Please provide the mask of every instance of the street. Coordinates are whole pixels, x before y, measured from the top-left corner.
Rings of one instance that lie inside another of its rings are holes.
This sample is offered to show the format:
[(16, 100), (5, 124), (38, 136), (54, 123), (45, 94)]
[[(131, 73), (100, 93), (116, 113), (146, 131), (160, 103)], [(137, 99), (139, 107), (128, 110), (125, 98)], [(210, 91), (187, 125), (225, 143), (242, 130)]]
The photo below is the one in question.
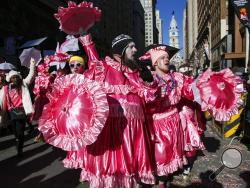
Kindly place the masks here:
[[(16, 154), (14, 137), (12, 135), (2, 136), (0, 139), (0, 167), (1, 187), (6, 188), (45, 188), (49, 187), (58, 188), (81, 188), (88, 187), (87, 183), (83, 184), (79, 183), (78, 179), (80, 174), (80, 170), (69, 170), (64, 168), (61, 162), (65, 156), (65, 152), (44, 143), (34, 143), (33, 137), (26, 134), (26, 138), (23, 157), (19, 159), (15, 156)], [(236, 141), (233, 143), (232, 147), (235, 147), (241, 151), (243, 158), (241, 165), (235, 169), (229, 169), (225, 168), (217, 177), (215, 181), (211, 182), (208, 177), (214, 169), (215, 170), (221, 166), (220, 157), (230, 140), (223, 140), (211, 131), (209, 127), (208, 128), (203, 139), (207, 149), (199, 154), (198, 158), (195, 162), (189, 182), (184, 182), (181, 175), (176, 174), (171, 181), (170, 187), (214, 187), (237, 188), (241, 188), (250, 187), (250, 155), (249, 148), (242, 144)]]

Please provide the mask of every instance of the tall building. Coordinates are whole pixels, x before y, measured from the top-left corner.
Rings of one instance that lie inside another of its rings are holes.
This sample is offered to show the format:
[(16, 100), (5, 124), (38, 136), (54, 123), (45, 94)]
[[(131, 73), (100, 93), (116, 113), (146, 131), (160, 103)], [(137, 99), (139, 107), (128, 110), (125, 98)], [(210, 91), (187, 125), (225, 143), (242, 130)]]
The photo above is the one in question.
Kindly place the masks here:
[(147, 46), (151, 44), (158, 43), (158, 31), (156, 25), (155, 7), (156, 5), (157, 0), (140, 0), (142, 5), (144, 9), (145, 27), (145, 45)]
[(169, 45), (174, 47), (179, 48), (179, 29), (177, 25), (177, 22), (174, 15), (174, 11), (172, 14), (171, 23), (170, 21), (169, 36)]
[(197, 9), (197, 0), (189, 0), (187, 5), (188, 7), (187, 12), (188, 10), (188, 17), (187, 15), (188, 23), (188, 28), (187, 32), (188, 36), (188, 57), (191, 62), (194, 62), (196, 57), (195, 56), (195, 45), (197, 44), (198, 30), (198, 26)]
[(132, 36), (135, 42), (138, 52), (139, 55), (142, 55), (145, 49), (145, 28), (144, 15), (144, 11), (143, 7), (140, 2), (139, 0), (133, 0), (133, 34)]
[(192, 67), (192, 73), (195, 75), (199, 66), (199, 60), (197, 54), (197, 49), (196, 49), (198, 33), (198, 21), (197, 10), (198, 6), (197, 1), (199, 0), (188, 0), (187, 2), (186, 0), (186, 5), (183, 14), (183, 43), (184, 59), (185, 63), (189, 66)]
[(18, 67), (20, 66), (18, 56), (20, 52), (19, 46), (28, 40), (35, 39), (43, 37), (48, 37), (46, 49), (56, 49), (56, 37), (59, 31), (59, 25), (57, 21), (53, 15), (57, 10), (58, 6), (66, 6), (66, 2), (62, 1), (56, 0), (52, 2), (46, 1), (36, 1), (28, 2), (24, 0), (13, 0), (4, 2), (0, 7), (0, 58), (2, 58)]
[[(176, 19), (175, 20), (174, 11), (172, 14), (171, 23), (170, 21), (169, 36), (169, 45), (174, 47), (176, 48), (180, 48), (179, 43), (179, 30)], [(175, 65), (177, 69), (178, 69), (181, 64), (183, 61), (181, 57), (179, 52), (171, 58), (170, 62)]]
[(99, 50), (101, 56), (110, 55), (111, 49), (111, 43), (114, 38), (118, 35), (123, 33), (128, 35), (133, 36), (133, 31), (134, 27), (133, 22), (133, 0), (122, 0), (124, 1), (110, 0), (106, 1), (100, 0), (88, 0), (94, 3), (94, 6), (99, 6), (102, 11), (102, 16), (101, 21), (96, 24), (91, 30), (91, 32), (93, 36), (97, 46), (98, 52)]
[[(13, 56), (19, 57), (16, 50), (20, 44), (18, 40), (22, 39), (25, 41), (48, 36), (52, 38), (48, 40), (53, 44), (51, 45), (55, 50), (56, 46), (56, 40), (59, 29), (59, 22), (54, 18), (53, 14), (57, 12), (57, 8), (60, 6), (67, 7), (67, 0), (54, 0), (53, 2), (48, 0), (28, 2), (24, 0), (11, 0), (4, 4), (0, 8), (0, 56), (6, 56), (5, 50), (8, 49), (8, 54), (13, 52)], [(102, 58), (106, 55), (110, 55), (111, 43), (112, 39), (116, 36), (123, 33), (132, 36), (141, 52), (145, 45), (144, 10), (140, 3), (140, 0), (124, 0), (120, 1), (114, 0), (85, 0), (93, 3), (93, 4), (101, 9), (102, 15), (101, 21), (96, 23), (94, 27), (90, 29), (93, 39), (96, 43), (97, 49)], [(75, 0), (75, 2), (80, 3), (80, 0)]]
[(206, 1), (198, 0), (197, 3), (197, 8), (198, 28), (198, 33), (196, 47), (196, 53), (195, 55), (199, 62), (198, 63), (198, 71), (196, 72), (199, 72), (199, 70), (203, 70), (209, 68), (207, 67), (211, 67), (210, 60), (211, 62), (211, 47), (210, 49), (211, 43), (211, 19), (212, 15), (211, 14), (211, 1)]
[(158, 35), (158, 43), (161, 44), (163, 43), (163, 39), (162, 24), (162, 20), (160, 16), (160, 11), (158, 10), (156, 10), (156, 26), (158, 30), (159, 34)]
[(189, 53), (188, 44), (188, 26), (187, 15), (188, 17), (187, 12), (188, 14), (187, 7), (187, 3), (186, 6), (183, 11), (183, 21), (182, 19), (183, 25), (183, 46), (184, 52), (183, 56), (184, 54), (184, 59), (185, 61), (188, 60), (188, 51)]
[(246, 44), (246, 32), (245, 34), (246, 28), (241, 23), (239, 19), (235, 13), (234, 8), (231, 1), (225, 0), (211, 0), (211, 14), (214, 15), (211, 19), (211, 33), (212, 37), (211, 44), (211, 60), (212, 68), (217, 70), (228, 67), (232, 69), (233, 72), (243, 73), (245, 68), (246, 47), (245, 42)]
[(228, 5), (227, 0), (211, 0), (211, 16), (212, 14), (211, 18), (211, 68), (219, 70), (221, 67), (221, 54), (225, 52), (226, 50), (226, 45), (228, 30), (228, 25), (227, 18), (228, 12), (227, 7)]

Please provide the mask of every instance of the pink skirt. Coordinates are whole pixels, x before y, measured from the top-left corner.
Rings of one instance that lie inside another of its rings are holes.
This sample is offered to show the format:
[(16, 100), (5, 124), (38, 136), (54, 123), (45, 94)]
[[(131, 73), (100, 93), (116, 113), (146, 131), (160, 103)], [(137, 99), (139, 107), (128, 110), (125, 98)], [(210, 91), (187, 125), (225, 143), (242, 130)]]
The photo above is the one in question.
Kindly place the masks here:
[(84, 165), (85, 158), (84, 157), (84, 150), (81, 150), (77, 151), (68, 151), (67, 154), (66, 158), (62, 161), (64, 165), (65, 168), (75, 169), (79, 169), (83, 167)]
[(183, 145), (184, 147), (183, 138), (183, 131), (182, 129), (179, 115), (176, 109), (170, 111), (162, 113), (158, 113), (153, 115), (153, 121), (155, 136), (155, 158), (157, 170), (157, 176), (166, 176), (176, 171), (180, 168), (182, 168), (185, 163), (186, 165), (186, 160), (184, 156)]
[(186, 106), (183, 106), (182, 110), (180, 113), (181, 120), (184, 133), (184, 149), (186, 157), (192, 157), (196, 156), (197, 150), (204, 150), (205, 148), (205, 147), (200, 137), (200, 134), (202, 134), (202, 129), (198, 126), (198, 122), (195, 120), (195, 116), (194, 111), (190, 108)]
[[(145, 117), (141, 107), (137, 105), (133, 107), (128, 107), (134, 109), (122, 109), (121, 107), (115, 108), (110, 108), (110, 114), (103, 129), (98, 138), (93, 144), (89, 145), (81, 151), (69, 152), (64, 162), (64, 166), (68, 168), (81, 168), (82, 170), (80, 177), (80, 181), (88, 181), (91, 188), (125, 188), (136, 187), (138, 182), (142, 182), (146, 184), (155, 184), (155, 178), (153, 157), (151, 153), (152, 151), (152, 143), (150, 139), (148, 128), (144, 118)], [(123, 110), (126, 111), (126, 116), (124, 116)]]

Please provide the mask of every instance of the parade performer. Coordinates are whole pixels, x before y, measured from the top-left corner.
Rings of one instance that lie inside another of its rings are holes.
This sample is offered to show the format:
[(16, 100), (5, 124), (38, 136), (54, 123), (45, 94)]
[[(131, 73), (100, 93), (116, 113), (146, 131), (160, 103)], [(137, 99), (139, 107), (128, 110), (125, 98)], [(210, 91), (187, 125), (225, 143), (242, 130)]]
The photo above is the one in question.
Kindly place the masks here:
[[(199, 104), (183, 97), (182, 97), (180, 101), (177, 106), (181, 120), (184, 136), (184, 154), (187, 159), (188, 164), (184, 165), (182, 176), (183, 174), (183, 176), (184, 181), (188, 180), (189, 174), (191, 170), (198, 150), (204, 150), (205, 148), (203, 143), (201, 139), (201, 134), (202, 136), (204, 129), (205, 131), (205, 123), (202, 116), (202, 112)], [(173, 72), (171, 73), (176, 72), (176, 68), (171, 68), (175, 66), (174, 65), (170, 66), (170, 70)], [(187, 72), (182, 74), (188, 76)]]
[(14, 133), (16, 140), (17, 144), (16, 142), (18, 156), (22, 156), (23, 151), (24, 137), (24, 133), (27, 117), (31, 115), (34, 111), (28, 87), (31, 83), (35, 75), (35, 66), (36, 62), (32, 59), (31, 58), (30, 67), (30, 68), (28, 76), (24, 79), (22, 79), (22, 77), (20, 73), (16, 71), (12, 70), (8, 73), (6, 77), (6, 81), (10, 84), (5, 86), (0, 90), (0, 105), (2, 110), (7, 111), (8, 111), (10, 115), (10, 119), (12, 122), (12, 129)]
[(104, 128), (96, 141), (92, 144), (87, 146), (84, 151), (78, 151), (78, 155), (82, 153), (82, 162), (77, 156), (77, 162), (74, 155), (71, 162), (69, 157), (65, 166), (74, 168), (81, 166), (82, 170), (80, 181), (89, 181), (91, 187), (133, 187), (137, 186), (137, 182), (141, 182), (147, 184), (155, 184), (153, 161), (151, 153), (151, 149), (150, 136), (146, 119), (145, 108), (145, 103), (144, 99), (150, 99), (155, 97), (153, 94), (155, 90), (151, 93), (149, 91), (149, 86), (143, 84), (135, 57), (137, 50), (131, 37), (123, 34), (120, 34), (112, 42), (113, 59), (107, 56), (104, 61), (99, 61), (95, 49), (94, 44), (91, 39), (90, 34), (80, 38), (80, 40), (87, 52), (89, 59), (89, 69), (86, 73), (90, 78), (102, 83), (107, 94), (109, 106), (109, 115)]
[[(35, 112), (33, 116), (32, 115), (32, 120), (33, 122), (37, 122), (41, 116), (44, 109), (44, 106), (49, 103), (49, 98), (48, 100), (47, 94), (52, 92), (54, 80), (55, 80), (57, 76), (61, 76), (66, 74), (68, 72), (66, 64), (67, 64), (71, 56), (66, 53), (56, 53), (53, 55), (47, 56), (44, 58), (44, 62), (39, 65), (38, 65), (37, 69), (38, 75), (35, 79), (35, 82), (33, 92), (35, 94), (34, 107)], [(35, 137), (34, 141), (38, 142), (43, 140), (43, 137), (41, 133), (40, 133)]]
[[(38, 65), (37, 69), (38, 75), (35, 79), (35, 83), (33, 91), (36, 97), (35, 98), (34, 106), (35, 112), (32, 119), (34, 121), (38, 121), (42, 113), (44, 105), (48, 103), (49, 101), (46, 95), (47, 93), (52, 91), (53, 83), (57, 75), (61, 76), (65, 74), (69, 71), (64, 69), (66, 69), (66, 65), (68, 62), (71, 56), (65, 53), (55, 53), (54, 55), (46, 56), (44, 59), (44, 63)], [(56, 72), (58, 71), (59, 73)]]
[(192, 101), (185, 98), (182, 98), (178, 104), (177, 106), (178, 108), (182, 126), (184, 134), (184, 154), (187, 159), (188, 163), (184, 166), (182, 175), (184, 180), (188, 180), (188, 176), (192, 168), (198, 150), (202, 150), (206, 149), (201, 139), (201, 135), (203, 134), (205, 128), (205, 124), (201, 121), (200, 117), (202, 112), (200, 108), (200, 105)]
[(71, 73), (75, 74), (76, 73), (81, 74), (85, 71), (84, 64), (84, 59), (82, 57), (78, 56), (72, 56), (69, 61), (69, 65), (70, 67)]
[[(209, 70), (204, 73), (195, 81), (191, 78), (176, 72), (171, 73), (169, 69), (169, 60), (172, 54), (168, 52), (168, 46), (160, 45), (151, 45), (149, 49), (139, 60), (151, 60), (154, 67), (155, 68), (154, 77), (158, 82), (161, 89), (162, 98), (147, 105), (148, 109), (152, 116), (152, 123), (154, 127), (155, 139), (155, 158), (157, 169), (157, 174), (160, 180), (160, 186), (165, 187), (166, 180), (165, 177), (181, 168), (186, 164), (184, 152), (184, 135), (181, 123), (181, 119), (178, 112), (177, 105), (180, 102), (181, 98), (185, 98), (189, 100), (198, 102), (200, 104), (203, 111), (209, 110), (217, 120), (224, 121), (230, 118), (230, 116), (238, 111), (238, 107), (241, 105), (242, 101), (240, 97), (243, 90), (241, 79), (233, 75), (233, 73), (228, 69), (223, 70), (219, 73), (215, 73)], [(198, 140), (197, 146), (202, 148), (202, 143)]]
[[(3, 111), (0, 107), (0, 131), (3, 129), (7, 128), (8, 124), (8, 116), (6, 112), (7, 111)], [(4, 72), (0, 72), (0, 89), (2, 89), (6, 84), (6, 80), (5, 76), (6, 77)]]

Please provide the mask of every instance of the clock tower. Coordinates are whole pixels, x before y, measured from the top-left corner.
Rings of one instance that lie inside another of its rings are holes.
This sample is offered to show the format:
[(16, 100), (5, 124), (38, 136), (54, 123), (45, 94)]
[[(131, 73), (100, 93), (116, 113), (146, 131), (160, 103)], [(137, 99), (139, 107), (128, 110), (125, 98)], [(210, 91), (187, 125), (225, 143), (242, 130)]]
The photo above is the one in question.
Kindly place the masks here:
[(179, 31), (176, 20), (175, 19), (174, 12), (173, 10), (171, 22), (170, 24), (169, 35), (169, 45), (174, 47), (179, 48), (179, 36), (178, 31)]
[[(179, 35), (178, 31), (179, 31), (177, 24), (177, 22), (174, 15), (174, 11), (173, 10), (172, 16), (171, 23), (170, 21), (169, 38), (169, 45), (174, 47), (176, 48), (180, 48), (179, 43)], [(173, 56), (170, 60), (170, 63), (174, 65), (177, 69), (178, 70), (183, 61), (183, 59), (181, 57), (179, 52)]]

